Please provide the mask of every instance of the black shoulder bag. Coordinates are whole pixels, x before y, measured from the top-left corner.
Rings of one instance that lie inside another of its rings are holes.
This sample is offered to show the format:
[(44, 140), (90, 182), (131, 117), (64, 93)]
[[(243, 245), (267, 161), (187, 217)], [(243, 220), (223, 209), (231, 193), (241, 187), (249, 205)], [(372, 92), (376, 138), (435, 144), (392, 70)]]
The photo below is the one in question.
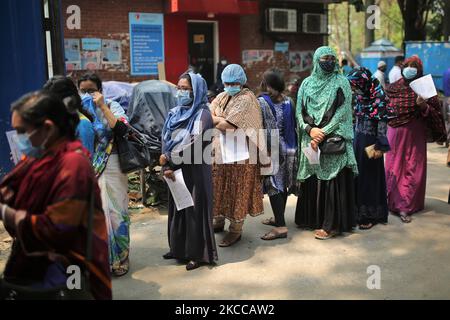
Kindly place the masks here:
[(135, 128), (120, 121), (118, 121), (114, 129), (115, 139), (119, 157), (120, 166), (122, 173), (127, 173), (143, 169), (148, 166), (152, 165), (154, 157), (149, 148), (149, 143), (147, 138)]
[[(313, 118), (308, 114), (306, 110), (307, 106), (304, 106), (302, 101), (302, 115), (303, 121), (307, 124), (312, 128), (322, 128), (326, 126), (330, 122), (334, 115), (337, 109), (344, 103), (345, 99), (342, 89), (338, 88), (334, 101), (330, 109), (326, 111), (319, 125), (315, 125)], [(322, 154), (328, 154), (333, 155), (344, 154), (346, 150), (346, 142), (344, 138), (339, 135), (331, 134), (326, 136), (324, 140), (319, 145), (320, 150)]]

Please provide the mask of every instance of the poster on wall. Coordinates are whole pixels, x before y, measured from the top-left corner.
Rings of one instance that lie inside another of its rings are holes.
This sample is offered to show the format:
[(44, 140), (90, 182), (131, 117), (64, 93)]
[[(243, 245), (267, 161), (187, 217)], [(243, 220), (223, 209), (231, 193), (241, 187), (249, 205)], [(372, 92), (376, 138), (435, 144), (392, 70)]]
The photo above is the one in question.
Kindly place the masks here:
[(250, 63), (262, 61), (266, 59), (271, 59), (273, 56), (273, 50), (244, 50), (242, 53), (242, 58), (243, 64), (250, 64)]
[(81, 69), (85, 70), (89, 70), (92, 71), (100, 69), (101, 65), (101, 52), (99, 51), (82, 51), (81, 54)]
[(122, 41), (118, 40), (103, 39), (102, 42), (102, 63), (105, 64), (121, 64), (122, 57), (121, 42)]
[(275, 45), (275, 52), (281, 52), (285, 53), (288, 52), (289, 46), (289, 42), (276, 42)]
[(313, 56), (313, 51), (290, 51), (289, 53), (289, 57), (290, 71), (293, 72), (300, 72), (308, 70), (312, 68)]
[(164, 61), (164, 37), (163, 14), (141, 13), (129, 12), (130, 46), (131, 75), (135, 76), (146, 75), (158, 75), (158, 63)]
[(67, 71), (80, 70), (81, 68), (80, 42), (80, 40), (78, 39), (64, 39), (65, 61), (66, 69)]
[(82, 38), (82, 50), (87, 51), (97, 51), (101, 50), (101, 39), (97, 38)]

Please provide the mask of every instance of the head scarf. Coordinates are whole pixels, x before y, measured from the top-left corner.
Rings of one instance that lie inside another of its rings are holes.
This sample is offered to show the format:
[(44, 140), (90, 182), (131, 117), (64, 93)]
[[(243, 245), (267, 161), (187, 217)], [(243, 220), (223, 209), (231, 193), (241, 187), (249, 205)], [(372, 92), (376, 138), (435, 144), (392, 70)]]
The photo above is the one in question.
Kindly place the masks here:
[[(190, 141), (190, 135), (194, 133), (194, 124), (201, 117), (203, 110), (208, 109), (207, 104), (208, 103), (207, 96), (207, 85), (205, 80), (199, 75), (190, 72), (189, 75), (191, 79), (194, 97), (192, 106), (188, 107), (184, 106), (176, 106), (175, 108), (171, 109), (165, 122), (162, 133), (163, 145), (162, 153), (167, 153), (173, 151), (175, 147), (180, 148), (185, 144)], [(175, 133), (178, 129), (179, 131)]]
[(313, 69), (310, 77), (306, 78), (303, 82), (299, 91), (298, 100), (297, 104), (306, 106), (308, 114), (314, 117), (315, 121), (319, 123), (327, 109), (331, 106), (336, 96), (338, 88), (342, 88), (344, 96), (351, 96), (351, 89), (347, 78), (340, 73), (338, 62), (336, 63), (333, 71), (329, 73), (325, 72), (319, 65), (320, 58), (327, 55), (331, 55), (335, 57), (337, 62), (337, 54), (331, 47), (325, 46), (321, 46), (315, 52), (313, 58)]
[(247, 78), (244, 70), (240, 65), (236, 64), (231, 64), (227, 66), (226, 66), (222, 72), (221, 77), (223, 83), (239, 83), (243, 85), (247, 82)]
[[(418, 110), (416, 104), (417, 94), (410, 88), (409, 83), (414, 80), (406, 80), (403, 76), (401, 79), (387, 86), (385, 90), (390, 100), (389, 107), (393, 109), (396, 115), (396, 118), (390, 121), (388, 125), (395, 127), (403, 125), (416, 118)], [(416, 62), (417, 66), (417, 74), (416, 79), (423, 75), (423, 65), (418, 56), (412, 56), (404, 61), (403, 67), (402, 69), (412, 62)]]
[(372, 74), (366, 67), (355, 67), (347, 76), (349, 81), (354, 92), (354, 104), (355, 116), (366, 119), (387, 120), (392, 116), (392, 109), (388, 104), (388, 99), (378, 79), (372, 76)]

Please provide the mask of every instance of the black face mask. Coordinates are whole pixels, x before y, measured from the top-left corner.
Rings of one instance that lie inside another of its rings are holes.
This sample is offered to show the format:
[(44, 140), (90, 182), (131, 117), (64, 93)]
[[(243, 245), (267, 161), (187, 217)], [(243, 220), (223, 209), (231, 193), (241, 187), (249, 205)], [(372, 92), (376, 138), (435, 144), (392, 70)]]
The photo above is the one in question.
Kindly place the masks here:
[(319, 64), (322, 69), (323, 70), (328, 73), (331, 73), (335, 68), (335, 61), (319, 61)]

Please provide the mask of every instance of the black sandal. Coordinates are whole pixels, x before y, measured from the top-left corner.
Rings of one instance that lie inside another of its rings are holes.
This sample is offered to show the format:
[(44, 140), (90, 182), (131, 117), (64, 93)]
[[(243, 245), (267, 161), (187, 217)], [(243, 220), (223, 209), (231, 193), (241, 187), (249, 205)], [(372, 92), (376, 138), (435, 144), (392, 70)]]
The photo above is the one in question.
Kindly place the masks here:
[(175, 259), (175, 258), (171, 252), (168, 252), (162, 256), (164, 260), (165, 259), (167, 260), (170, 259)]
[(374, 224), (373, 223), (370, 223), (366, 224), (360, 224), (359, 227), (360, 230), (368, 230), (372, 228), (373, 226), (374, 228)]
[(190, 261), (186, 266), (186, 270), (189, 271), (196, 269), (200, 267), (200, 263), (194, 261)]

